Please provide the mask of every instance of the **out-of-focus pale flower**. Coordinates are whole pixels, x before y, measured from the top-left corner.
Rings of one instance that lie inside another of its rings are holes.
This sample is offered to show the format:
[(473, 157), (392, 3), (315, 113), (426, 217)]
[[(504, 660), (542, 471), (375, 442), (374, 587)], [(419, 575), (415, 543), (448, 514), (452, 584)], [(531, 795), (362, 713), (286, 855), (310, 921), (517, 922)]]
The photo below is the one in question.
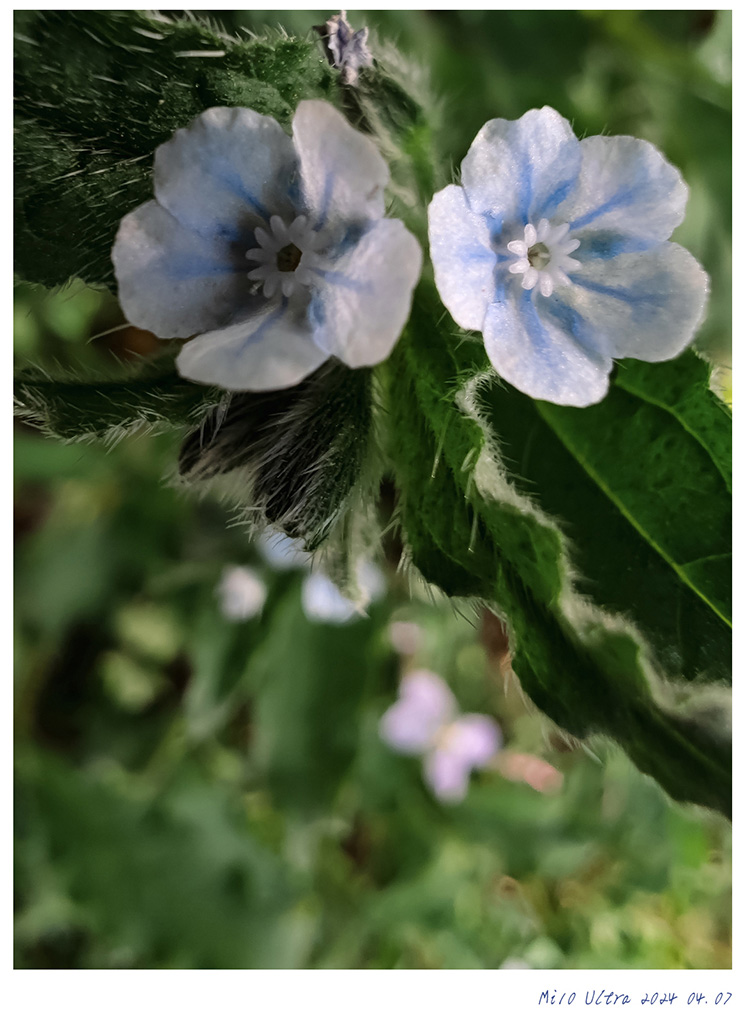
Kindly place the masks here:
[(405, 621), (393, 621), (388, 628), (388, 634), (391, 645), (400, 654), (404, 656), (413, 656), (420, 647), (423, 641), (423, 630), (417, 623)]
[(383, 571), (374, 561), (364, 560), (357, 566), (357, 586), (361, 595), (362, 602), (365, 606), (381, 599), (387, 593), (387, 582)]
[(310, 566), (312, 559), (310, 553), (305, 550), (300, 539), (290, 537), (278, 530), (266, 530), (259, 537), (256, 543), (263, 558), (273, 569), (282, 571), (306, 568)]
[(368, 27), (354, 31), (347, 19), (346, 11), (342, 10), (339, 14), (332, 16), (325, 24), (328, 48), (332, 57), (334, 66), (341, 69), (341, 82), (347, 85), (356, 85), (360, 68), (373, 66), (373, 56), (367, 45)]
[(429, 208), (429, 234), (436, 284), (445, 305), (461, 328), (482, 332), (490, 363), (506, 381), (534, 398), (572, 406), (588, 406), (601, 400), (607, 392), (613, 359), (627, 357), (654, 362), (674, 358), (690, 343), (703, 317), (708, 293), (708, 276), (687, 250), (666, 240), (683, 220), (688, 191), (680, 174), (651, 143), (627, 136), (576, 138), (569, 123), (552, 108), (528, 111), (517, 121), (497, 119), (485, 123), (462, 163), (462, 187), (451, 185), (435, 195)]
[(357, 567), (356, 588), (360, 598), (356, 603), (347, 598), (326, 575), (318, 571), (310, 573), (303, 582), (301, 594), (303, 609), (307, 618), (312, 621), (339, 624), (347, 622), (360, 614), (360, 610), (384, 596), (386, 589), (384, 574), (373, 562), (364, 561)]
[(250, 620), (260, 615), (267, 597), (267, 589), (261, 578), (251, 568), (236, 566), (224, 570), (217, 589), (222, 614), (229, 620), (237, 622)]
[(306, 617), (309, 621), (333, 624), (342, 624), (350, 620), (358, 613), (352, 602), (346, 598), (331, 580), (321, 572), (313, 572), (303, 580), (301, 597), (303, 609)]
[(401, 753), (422, 756), (425, 780), (440, 802), (460, 802), (466, 796), (471, 770), (486, 766), (501, 746), (501, 732), (492, 718), (478, 714), (459, 715), (455, 698), (442, 678), (426, 670), (417, 670), (406, 675), (400, 683), (400, 698), (382, 717), (379, 727), (380, 736), (387, 745)]
[(162, 337), (189, 338), (176, 361), (182, 377), (236, 391), (261, 391), (295, 386), (332, 356), (352, 367), (378, 364), (388, 356), (407, 319), (422, 260), (419, 244), (400, 220), (384, 218), (388, 167), (372, 141), (351, 127), (331, 103), (308, 99), (297, 105), (290, 138), (274, 119), (243, 107), (209, 108), (155, 151), (154, 198), (122, 218), (112, 253), (122, 307), (129, 321)]

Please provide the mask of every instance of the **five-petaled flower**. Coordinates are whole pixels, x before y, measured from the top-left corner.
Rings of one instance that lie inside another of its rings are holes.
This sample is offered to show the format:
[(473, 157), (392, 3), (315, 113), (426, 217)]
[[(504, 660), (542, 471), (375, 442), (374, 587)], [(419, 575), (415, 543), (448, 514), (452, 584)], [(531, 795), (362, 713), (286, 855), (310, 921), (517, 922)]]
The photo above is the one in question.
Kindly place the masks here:
[(586, 406), (600, 401), (607, 392), (613, 358), (629, 357), (653, 362), (675, 358), (690, 342), (703, 317), (708, 287), (708, 277), (690, 253), (667, 239), (683, 218), (688, 190), (678, 171), (649, 142), (625, 136), (576, 138), (569, 123), (552, 108), (530, 111), (517, 121), (491, 120), (481, 129), (462, 163), (462, 187), (451, 185), (436, 194), (428, 210), (431, 254), (439, 294), (459, 326), (482, 332), (489, 360), (503, 378), (530, 396), (563, 405)]
[(494, 757), (501, 744), (500, 730), (492, 718), (478, 714), (459, 715), (455, 698), (443, 679), (428, 670), (416, 670), (407, 674), (401, 681), (399, 699), (382, 717), (379, 728), (380, 736), (387, 745), (399, 752), (423, 756), (424, 776), (427, 783), (441, 802), (459, 802), (466, 796), (471, 770), (485, 766)]
[(338, 111), (325, 101), (305, 100), (297, 106), (291, 139), (274, 119), (245, 108), (210, 108), (155, 151), (154, 199), (122, 218), (112, 254), (122, 307), (131, 322), (162, 337), (191, 338), (178, 356), (178, 370), (186, 378), (231, 389), (256, 391), (293, 386), (333, 355), (352, 367), (373, 365), (387, 358), (408, 317), (412, 292), (421, 270), (421, 248), (400, 220), (384, 218), (384, 191), (390, 171), (372, 141), (353, 129)]

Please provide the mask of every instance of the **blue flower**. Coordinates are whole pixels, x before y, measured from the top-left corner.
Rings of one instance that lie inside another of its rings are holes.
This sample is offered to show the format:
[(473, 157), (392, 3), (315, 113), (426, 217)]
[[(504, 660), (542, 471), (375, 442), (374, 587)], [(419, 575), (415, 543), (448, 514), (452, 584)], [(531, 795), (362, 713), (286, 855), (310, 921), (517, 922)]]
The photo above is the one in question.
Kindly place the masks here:
[(462, 164), (462, 187), (451, 185), (435, 195), (429, 208), (430, 247), (436, 282), (442, 300), (460, 327), (482, 332), (489, 360), (503, 378), (530, 396), (563, 405), (586, 406), (600, 401), (607, 392), (613, 358), (627, 357), (654, 362), (675, 358), (691, 341), (704, 315), (709, 278), (688, 251), (667, 240), (683, 218), (688, 190), (678, 171), (649, 142), (625, 136), (576, 138), (568, 122), (551, 108), (530, 111), (517, 121), (491, 120), (480, 130)]
[(112, 253), (122, 307), (131, 322), (162, 337), (191, 338), (179, 354), (177, 366), (183, 377), (233, 390), (261, 391), (293, 386), (333, 355), (352, 367), (375, 365), (388, 356), (408, 317), (412, 293), (421, 269), (421, 248), (400, 220), (384, 219), (384, 191), (390, 172), (372, 141), (353, 129), (328, 102), (303, 100), (295, 112), (291, 139), (274, 119), (245, 108), (210, 108), (155, 151), (154, 198), (122, 219)]

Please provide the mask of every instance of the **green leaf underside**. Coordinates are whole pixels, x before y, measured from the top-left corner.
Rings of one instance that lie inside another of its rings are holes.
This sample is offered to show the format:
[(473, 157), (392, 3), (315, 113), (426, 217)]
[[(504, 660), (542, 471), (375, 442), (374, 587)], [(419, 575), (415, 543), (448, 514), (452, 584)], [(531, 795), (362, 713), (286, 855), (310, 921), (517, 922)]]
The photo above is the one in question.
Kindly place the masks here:
[(234, 40), (193, 20), (174, 21), (130, 11), (22, 11), (15, 14), (16, 52), (16, 202), (15, 231), (16, 271), (26, 280), (54, 287), (77, 275), (89, 283), (114, 284), (110, 253), (119, 220), (127, 213), (152, 197), (152, 159), (155, 148), (204, 110), (215, 105), (244, 106), (274, 117), (286, 127), (300, 98), (335, 98), (337, 74), (328, 66), (316, 40), (279, 38), (271, 42)]
[[(571, 599), (560, 531), (517, 496), (496, 466), (486, 477), (474, 470), (479, 457), (484, 458), (485, 439), (478, 421), (461, 417), (457, 409), (457, 382), (474, 351), (471, 345), (456, 347), (450, 328), (433, 324), (425, 312), (432, 298), (423, 284), (406, 334), (393, 356), (390, 377), (393, 435), (402, 500), (402, 521), (414, 562), (427, 578), (452, 595), (478, 596), (495, 604), (507, 618), (515, 641), (514, 667), (528, 695), (555, 721), (578, 737), (601, 731), (618, 741), (641, 769), (655, 776), (671, 795), (728, 811), (730, 804), (730, 751), (724, 736), (674, 709), (666, 693), (663, 698), (634, 634), (618, 619), (609, 619)], [(488, 415), (512, 461), (508, 435), (509, 411), (532, 412), (533, 423), (546, 424), (532, 402), (499, 385), (478, 402), (478, 413)], [(504, 400), (498, 421), (491, 410), (505, 394), (511, 401)], [(606, 501), (605, 493), (595, 485), (595, 493)], [(694, 594), (699, 609), (709, 608)], [(565, 452), (564, 465), (570, 465), (570, 452)], [(574, 479), (582, 467), (575, 462)], [(644, 587), (642, 571), (636, 585)], [(653, 494), (653, 483), (643, 485)]]

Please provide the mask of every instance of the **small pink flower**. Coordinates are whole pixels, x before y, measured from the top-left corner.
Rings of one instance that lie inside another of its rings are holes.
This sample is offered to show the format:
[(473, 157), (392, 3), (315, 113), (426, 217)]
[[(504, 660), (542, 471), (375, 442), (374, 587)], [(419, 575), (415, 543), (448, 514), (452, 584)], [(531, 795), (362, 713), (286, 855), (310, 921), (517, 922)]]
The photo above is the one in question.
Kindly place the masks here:
[(495, 722), (489, 717), (478, 714), (459, 715), (455, 699), (444, 680), (427, 670), (417, 670), (406, 675), (401, 682), (399, 699), (382, 717), (379, 728), (380, 736), (387, 745), (401, 753), (423, 756), (424, 779), (440, 801), (454, 803), (462, 800), (466, 796), (471, 770), (485, 766), (501, 746), (501, 733)]

